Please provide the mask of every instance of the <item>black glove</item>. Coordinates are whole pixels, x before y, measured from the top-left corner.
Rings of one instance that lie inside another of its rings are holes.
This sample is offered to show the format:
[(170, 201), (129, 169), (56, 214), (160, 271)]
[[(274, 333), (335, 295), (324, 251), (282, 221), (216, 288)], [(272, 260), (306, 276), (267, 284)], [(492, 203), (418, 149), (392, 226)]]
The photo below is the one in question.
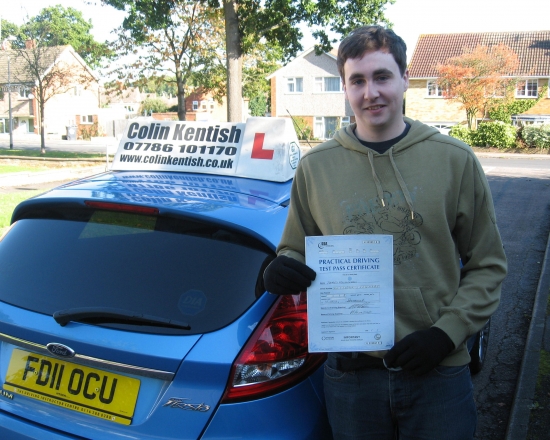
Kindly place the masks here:
[(267, 291), (274, 294), (283, 295), (294, 295), (306, 290), (310, 286), (312, 281), (316, 278), (316, 274), (311, 268), (295, 259), (284, 256), (278, 256), (269, 264), (264, 273), (264, 284)]
[(440, 363), (454, 348), (454, 344), (447, 334), (442, 330), (437, 327), (432, 327), (426, 330), (417, 331), (407, 336), (392, 347), (384, 357), (385, 364), (391, 368), (395, 368), (400, 367), (416, 376), (419, 376), (427, 373), (440, 364)]

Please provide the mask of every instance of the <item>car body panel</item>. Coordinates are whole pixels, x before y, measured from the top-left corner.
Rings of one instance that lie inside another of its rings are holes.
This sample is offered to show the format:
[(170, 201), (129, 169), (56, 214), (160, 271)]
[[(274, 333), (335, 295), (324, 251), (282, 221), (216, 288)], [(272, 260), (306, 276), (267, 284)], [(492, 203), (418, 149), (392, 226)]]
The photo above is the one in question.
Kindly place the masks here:
[[(0, 322), (0, 333), (14, 335), (19, 339), (32, 340), (38, 345), (54, 341), (66, 344), (80, 354), (92, 353), (114, 362), (142, 360), (146, 355), (154, 361), (147, 364), (147, 368), (167, 366), (156, 358), (166, 358), (167, 354), (174, 355), (171, 364), (178, 364), (172, 381), (155, 379), (138, 375), (124, 374), (141, 380), (141, 387), (132, 426), (122, 426), (57, 406), (49, 405), (46, 413), (43, 402), (4, 391), (0, 401), (0, 410), (10, 411), (14, 416), (32, 420), (37, 424), (47, 426), (79, 436), (86, 436), (95, 431), (93, 438), (101, 439), (126, 438), (130, 434), (140, 438), (158, 438), (158, 426), (169, 427), (169, 432), (164, 432), (164, 438), (197, 439), (212, 416), (225, 389), (233, 361), (256, 326), (276, 298), (265, 294), (236, 322), (218, 331), (199, 336), (134, 335), (130, 332), (116, 331), (117, 337), (113, 338), (113, 330), (79, 323), (70, 323), (63, 327), (58, 324), (49, 316), (39, 316), (25, 332), (17, 332), (30, 313), (7, 305), (8, 315), (13, 325), (7, 326)], [(11, 352), (14, 346), (4, 340), (1, 344), (0, 359), (0, 380), (4, 383)], [(216, 347), (216, 356), (212, 357), (212, 347)], [(143, 346), (147, 346), (147, 354), (143, 353)], [(125, 356), (133, 351), (137, 356)], [(132, 364), (140, 367), (144, 364)]]
[(246, 426), (246, 438), (266, 439), (291, 439), (328, 440), (332, 438), (330, 427), (324, 413), (324, 396), (318, 396), (316, 383), (322, 380), (324, 368), (320, 368), (308, 379), (294, 387), (277, 395), (256, 401), (254, 406), (247, 407), (246, 403), (226, 405), (220, 405), (207, 429), (201, 439), (207, 440), (244, 438), (227, 431), (227, 427), (233, 424)]
[[(239, 228), (275, 248), (278, 243), (286, 217), (286, 209), (289, 199), (291, 181), (282, 183), (235, 177), (220, 178), (195, 174), (147, 172), (139, 173), (125, 171), (104, 173), (61, 186), (39, 196), (24, 202), (13, 211), (12, 222), (20, 217), (27, 208), (32, 208), (33, 204), (81, 203), (85, 200), (96, 200), (159, 207), (161, 214), (185, 214), (191, 218), (209, 218), (224, 224)], [(147, 183), (138, 183), (141, 178)], [(180, 182), (183, 177), (190, 179)]]

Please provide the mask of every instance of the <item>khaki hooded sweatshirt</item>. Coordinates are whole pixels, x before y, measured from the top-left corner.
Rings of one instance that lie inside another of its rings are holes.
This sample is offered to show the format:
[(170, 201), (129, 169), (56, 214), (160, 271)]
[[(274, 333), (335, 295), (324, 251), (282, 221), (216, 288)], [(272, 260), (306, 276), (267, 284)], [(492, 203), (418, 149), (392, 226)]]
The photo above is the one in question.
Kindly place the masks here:
[[(437, 326), (450, 337), (456, 348), (441, 364), (449, 366), (466, 365), (470, 360), (464, 341), (481, 329), (498, 306), (502, 282), (506, 274), (506, 259), (496, 223), (491, 193), (481, 165), (469, 146), (422, 123), (405, 118), (411, 127), (407, 135), (382, 155), (360, 144), (354, 133), (355, 123), (338, 131), (334, 138), (314, 148), (305, 154), (299, 164), (293, 182), (288, 219), (277, 252), (305, 263), (305, 236), (360, 234), (392, 234), (394, 246), (394, 292), (396, 341), (415, 331)], [(381, 357), (385, 352), (369, 353)]]

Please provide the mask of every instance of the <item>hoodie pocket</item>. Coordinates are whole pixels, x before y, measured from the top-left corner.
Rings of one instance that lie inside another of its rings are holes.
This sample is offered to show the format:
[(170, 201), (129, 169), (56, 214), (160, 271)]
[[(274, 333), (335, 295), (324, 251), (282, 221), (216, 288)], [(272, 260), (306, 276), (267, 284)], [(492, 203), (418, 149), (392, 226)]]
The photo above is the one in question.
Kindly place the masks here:
[(394, 299), (396, 336), (396, 341), (400, 340), (405, 336), (415, 331), (430, 328), (434, 323), (429, 314), (423, 299), (421, 292), (419, 288), (401, 288), (394, 290)]

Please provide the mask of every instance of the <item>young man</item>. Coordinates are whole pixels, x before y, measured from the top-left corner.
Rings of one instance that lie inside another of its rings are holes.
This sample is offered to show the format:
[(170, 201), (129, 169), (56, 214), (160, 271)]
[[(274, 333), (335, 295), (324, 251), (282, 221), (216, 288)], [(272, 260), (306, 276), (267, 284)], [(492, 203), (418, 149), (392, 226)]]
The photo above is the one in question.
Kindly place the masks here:
[(305, 236), (356, 234), (393, 234), (394, 248), (395, 345), (388, 352), (329, 353), (325, 369), (325, 394), (329, 418), (335, 439), (472, 439), (475, 431), (476, 412), (468, 366), (469, 356), (465, 343), (469, 337), (481, 329), (498, 306), (502, 281), (506, 273), (506, 260), (496, 223), (491, 194), (481, 166), (467, 145), (419, 122), (403, 117), (403, 95), (409, 84), (405, 42), (390, 30), (375, 26), (358, 28), (341, 42), (337, 62), (346, 95), (355, 114), (356, 122), (336, 133), (334, 138), (313, 149), (302, 158), (294, 178), (288, 219), (278, 249), (278, 255), (264, 273), (265, 288), (273, 294), (295, 294), (307, 288), (316, 275), (305, 263)]

